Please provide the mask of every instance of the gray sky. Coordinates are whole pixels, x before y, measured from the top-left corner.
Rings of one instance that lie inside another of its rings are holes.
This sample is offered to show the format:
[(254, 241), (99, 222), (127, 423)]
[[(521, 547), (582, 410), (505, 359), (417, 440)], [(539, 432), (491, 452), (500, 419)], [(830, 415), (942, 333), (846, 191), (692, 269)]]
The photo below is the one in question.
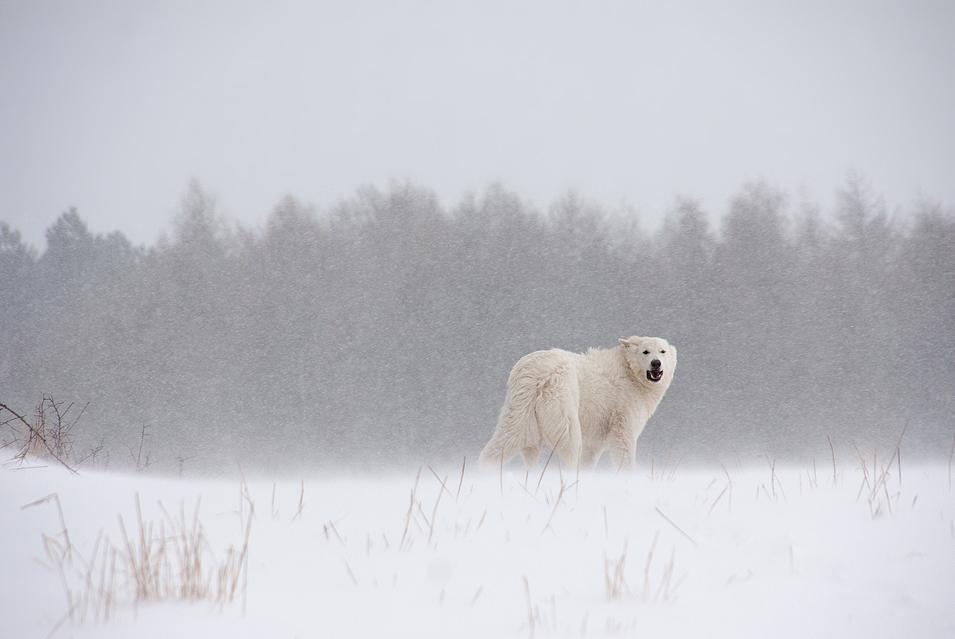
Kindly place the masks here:
[(718, 216), (745, 180), (759, 178), (826, 206), (850, 169), (865, 175), (891, 206), (909, 206), (920, 197), (955, 203), (955, 2), (743, 2), (361, 2), (126, 2), (0, 0), (0, 216), (43, 251), (45, 229), (68, 207), (75, 206), (94, 232), (122, 231), (136, 243), (152, 244), (168, 225), (191, 176), (199, 178), (228, 218), (256, 227), (286, 193), (319, 205), (334, 204), (368, 182), (384, 188), (394, 178), (436, 190), (445, 206), (456, 204), (464, 193), (498, 181), (542, 208), (570, 188), (611, 208), (625, 202), (639, 210), (644, 224), (652, 228), (677, 194), (696, 198)]

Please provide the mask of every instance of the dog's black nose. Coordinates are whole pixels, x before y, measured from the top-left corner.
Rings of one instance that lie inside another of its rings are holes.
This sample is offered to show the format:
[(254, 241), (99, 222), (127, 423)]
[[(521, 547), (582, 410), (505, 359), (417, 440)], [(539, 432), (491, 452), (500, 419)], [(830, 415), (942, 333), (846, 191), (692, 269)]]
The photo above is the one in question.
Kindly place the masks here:
[(650, 365), (651, 369), (656, 370), (660, 368), (661, 368), (661, 362), (659, 359), (655, 359), (651, 361)]

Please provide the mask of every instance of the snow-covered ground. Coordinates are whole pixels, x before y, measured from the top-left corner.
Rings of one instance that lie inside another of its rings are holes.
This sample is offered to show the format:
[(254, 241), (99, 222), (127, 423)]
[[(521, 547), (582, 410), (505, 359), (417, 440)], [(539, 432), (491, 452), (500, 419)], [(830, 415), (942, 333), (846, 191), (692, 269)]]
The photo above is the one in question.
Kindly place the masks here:
[[(553, 464), (528, 476), (516, 466), (501, 473), (456, 465), (393, 473), (275, 480), (262, 477), (209, 481), (85, 471), (78, 475), (38, 462), (0, 467), (0, 637), (46, 637), (459, 637), (600, 636), (705, 637), (955, 637), (955, 496), (947, 465), (900, 465), (848, 464), (840, 468), (834, 485), (832, 467), (782, 467), (762, 458), (741, 466), (733, 460), (718, 468), (642, 468), (633, 473), (593, 472), (561, 477)], [(194, 525), (197, 502), (202, 537), (198, 568), (202, 600), (181, 599), (180, 553)], [(142, 556), (143, 540), (159, 570), (156, 579), (165, 599), (136, 601), (128, 555)]]

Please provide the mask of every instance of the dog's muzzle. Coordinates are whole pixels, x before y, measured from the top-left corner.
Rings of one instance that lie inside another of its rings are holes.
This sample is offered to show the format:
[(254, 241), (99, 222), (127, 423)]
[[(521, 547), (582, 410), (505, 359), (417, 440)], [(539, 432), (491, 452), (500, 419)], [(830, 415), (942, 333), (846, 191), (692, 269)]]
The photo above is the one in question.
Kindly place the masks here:
[(645, 373), (648, 380), (655, 383), (661, 381), (664, 373), (660, 359), (653, 359), (650, 364), (650, 369)]

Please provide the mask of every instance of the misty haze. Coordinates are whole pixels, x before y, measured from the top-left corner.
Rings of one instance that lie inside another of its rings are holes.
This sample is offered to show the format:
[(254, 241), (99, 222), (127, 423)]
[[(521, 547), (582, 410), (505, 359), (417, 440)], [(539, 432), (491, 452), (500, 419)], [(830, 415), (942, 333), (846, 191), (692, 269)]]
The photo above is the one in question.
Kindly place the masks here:
[(119, 469), (129, 462), (126, 450), (143, 444), (156, 468), (219, 469), (235, 463), (272, 470), (345, 464), (364, 467), (474, 456), (492, 433), (510, 366), (524, 354), (538, 349), (607, 347), (628, 334), (663, 335), (680, 349), (680, 369), (666, 398), (638, 442), (638, 459), (656, 453), (713, 463), (732, 451), (796, 460), (819, 455), (831, 440), (867, 448), (890, 449), (906, 426), (905, 450), (923, 457), (948, 455), (955, 400), (955, 215), (930, 202), (892, 216), (863, 179), (850, 177), (838, 193), (835, 211), (799, 210), (784, 193), (762, 182), (741, 187), (716, 229), (692, 199), (677, 199), (661, 230), (650, 235), (624, 214), (608, 212), (571, 193), (538, 212), (515, 193), (494, 186), (445, 210), (428, 189), (397, 184), (384, 191), (368, 188), (335, 206), (317, 210), (289, 197), (279, 202), (261, 230), (229, 226), (198, 182), (189, 184), (169, 237), (150, 247), (135, 247), (120, 233), (92, 235), (77, 210), (66, 212), (47, 231), (47, 249), (41, 255), (5, 223), (2, 228), (2, 385), (5, 403), (26, 415), (44, 394), (86, 409), (74, 433), (85, 448), (101, 444)]

